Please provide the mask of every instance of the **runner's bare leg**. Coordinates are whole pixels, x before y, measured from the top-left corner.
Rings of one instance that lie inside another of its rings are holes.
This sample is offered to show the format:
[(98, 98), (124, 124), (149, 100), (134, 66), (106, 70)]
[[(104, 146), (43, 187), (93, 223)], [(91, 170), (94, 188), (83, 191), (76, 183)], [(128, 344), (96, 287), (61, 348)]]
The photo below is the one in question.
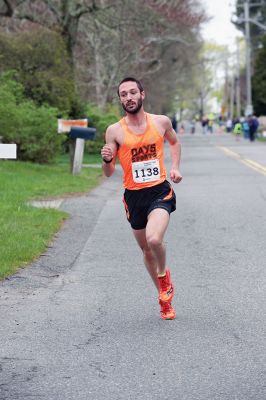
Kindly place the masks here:
[(133, 232), (138, 244), (142, 250), (143, 251), (144, 263), (148, 272), (150, 275), (157, 289), (158, 290), (159, 290), (158, 281), (158, 269), (156, 260), (154, 255), (151, 249), (148, 245), (146, 238), (146, 229), (136, 230), (133, 229)]
[(157, 263), (158, 274), (164, 274), (166, 266), (166, 251), (165, 246), (163, 242), (164, 235), (168, 226), (170, 218), (169, 213), (164, 209), (160, 208), (156, 208), (149, 214), (148, 218), (148, 222), (146, 228), (146, 239), (149, 247), (152, 251)]

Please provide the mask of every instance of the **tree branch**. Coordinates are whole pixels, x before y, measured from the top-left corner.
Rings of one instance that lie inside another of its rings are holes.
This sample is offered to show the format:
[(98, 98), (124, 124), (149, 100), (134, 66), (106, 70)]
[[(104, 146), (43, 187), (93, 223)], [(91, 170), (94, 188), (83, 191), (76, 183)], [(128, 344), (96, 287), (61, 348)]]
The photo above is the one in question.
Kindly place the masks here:
[(2, 12), (0, 8), (0, 16), (7, 17), (12, 17), (15, 11), (16, 7), (17, 7), (21, 4), (27, 0), (16, 0), (12, 2), (9, 0), (2, 0), (3, 2), (3, 6), (5, 6), (4, 10)]

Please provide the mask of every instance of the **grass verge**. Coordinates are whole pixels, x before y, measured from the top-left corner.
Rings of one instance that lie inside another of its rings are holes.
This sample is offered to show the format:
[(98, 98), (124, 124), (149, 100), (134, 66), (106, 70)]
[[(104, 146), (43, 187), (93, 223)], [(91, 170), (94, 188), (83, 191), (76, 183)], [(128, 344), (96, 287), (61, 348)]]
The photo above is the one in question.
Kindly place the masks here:
[[(84, 151), (83, 160), (83, 164), (100, 164), (102, 163), (102, 159), (100, 154), (89, 154), (85, 152)], [(62, 155), (58, 156), (56, 162), (62, 164), (70, 164), (70, 159), (69, 154), (65, 153), (66, 154), (60, 154)]]
[(63, 222), (69, 215), (59, 210), (51, 209), (38, 209), (26, 204), (33, 199), (52, 197), (62, 197), (67, 193), (87, 192), (98, 184), (102, 177), (102, 173), (101, 168), (83, 168), (79, 176), (74, 176), (70, 174), (69, 163), (61, 162), (51, 165), (41, 165), (24, 162), (0, 160), (0, 280), (14, 273), (20, 268), (31, 262), (39, 256), (46, 248), (56, 232), (59, 230)]

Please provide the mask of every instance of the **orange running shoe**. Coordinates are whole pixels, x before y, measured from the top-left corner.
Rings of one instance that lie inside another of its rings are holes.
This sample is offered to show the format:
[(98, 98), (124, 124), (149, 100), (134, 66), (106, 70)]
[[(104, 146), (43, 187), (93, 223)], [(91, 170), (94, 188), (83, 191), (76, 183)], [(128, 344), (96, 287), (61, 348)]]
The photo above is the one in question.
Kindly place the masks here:
[(166, 275), (163, 277), (158, 277), (159, 285), (159, 301), (166, 302), (170, 302), (172, 299), (174, 295), (174, 287), (171, 280), (170, 273), (169, 269), (166, 270)]
[(175, 319), (176, 315), (175, 309), (172, 307), (170, 302), (163, 302), (159, 300), (159, 303), (161, 308), (160, 315), (161, 313), (161, 318), (165, 320), (171, 320)]

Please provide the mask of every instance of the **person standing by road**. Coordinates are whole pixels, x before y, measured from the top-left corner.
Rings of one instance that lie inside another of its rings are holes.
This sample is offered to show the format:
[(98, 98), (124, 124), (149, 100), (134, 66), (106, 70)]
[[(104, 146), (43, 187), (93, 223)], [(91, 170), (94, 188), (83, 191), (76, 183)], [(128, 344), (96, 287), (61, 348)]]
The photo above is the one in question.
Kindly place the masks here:
[(178, 131), (178, 124), (177, 120), (176, 115), (174, 115), (171, 122), (172, 122), (172, 126), (175, 132), (177, 133)]
[(250, 135), (250, 130), (249, 123), (247, 118), (246, 117), (242, 123), (243, 133), (245, 139), (249, 139)]
[(109, 178), (115, 170), (116, 157), (118, 157), (124, 173), (123, 182), (125, 190), (123, 200), (127, 217), (136, 240), (143, 253), (145, 265), (158, 291), (161, 317), (165, 319), (175, 319), (176, 313), (172, 305), (174, 293), (174, 286), (171, 279), (170, 270), (166, 266), (166, 249), (163, 241), (170, 217), (170, 213), (176, 210), (176, 198), (172, 187), (166, 178), (166, 169), (164, 163), (164, 140), (166, 139), (170, 145), (171, 167), (169, 175), (172, 182), (178, 183), (183, 179), (179, 169), (181, 153), (181, 146), (169, 118), (163, 115), (148, 114), (144, 111), (143, 102), (145, 98), (145, 92), (140, 81), (129, 76), (121, 81), (118, 87), (118, 94), (120, 102), (125, 112), (125, 116), (118, 122), (108, 127), (106, 133), (106, 143), (101, 150), (101, 154), (103, 162), (103, 173)]
[(242, 125), (240, 121), (239, 120), (238, 118), (235, 122), (233, 132), (236, 136), (236, 140), (239, 140), (241, 135), (242, 135), (243, 131), (242, 129)]
[(259, 126), (259, 122), (255, 115), (254, 116), (250, 115), (248, 119), (249, 127), (249, 137), (251, 142), (255, 141), (256, 137), (256, 134)]

